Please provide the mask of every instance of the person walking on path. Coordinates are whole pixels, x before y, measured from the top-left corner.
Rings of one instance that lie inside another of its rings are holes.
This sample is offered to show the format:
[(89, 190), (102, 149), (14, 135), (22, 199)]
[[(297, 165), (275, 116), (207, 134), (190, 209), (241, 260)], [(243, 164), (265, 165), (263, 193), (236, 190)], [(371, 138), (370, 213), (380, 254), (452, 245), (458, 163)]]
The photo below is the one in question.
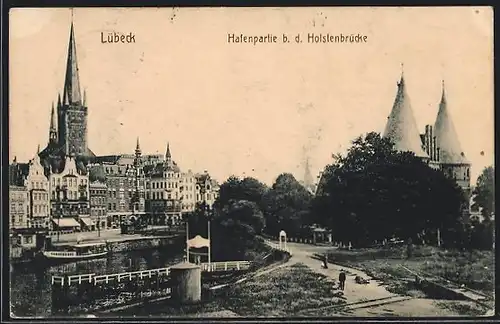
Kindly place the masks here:
[(325, 255), (323, 261), (323, 267), (324, 269), (328, 269), (328, 256), (325, 252)]
[(343, 292), (345, 288), (346, 275), (344, 271), (345, 270), (341, 270), (341, 271), (339, 275), (339, 287)]

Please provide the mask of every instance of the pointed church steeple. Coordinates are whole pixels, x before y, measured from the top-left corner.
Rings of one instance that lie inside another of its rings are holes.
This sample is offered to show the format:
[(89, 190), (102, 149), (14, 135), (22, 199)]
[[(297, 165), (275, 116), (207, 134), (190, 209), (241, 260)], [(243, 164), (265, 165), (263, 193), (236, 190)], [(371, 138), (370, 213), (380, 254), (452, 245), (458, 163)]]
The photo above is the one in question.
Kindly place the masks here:
[(448, 111), (444, 80), (442, 83), (442, 94), (439, 109), (434, 127), (434, 131), (436, 138), (436, 145), (440, 148), (439, 162), (449, 164), (469, 164), (463, 152), (453, 123)]
[(64, 104), (81, 103), (82, 99), (81, 96), (79, 78), (77, 59), (76, 48), (76, 44), (74, 30), (73, 18), (71, 22), (68, 50), (65, 81), (64, 85), (63, 100)]
[(312, 190), (314, 183), (312, 174), (310, 170), (310, 167), (309, 158), (306, 158), (304, 174), (304, 187), (307, 189)]
[(51, 115), (49, 133), (49, 143), (56, 143), (57, 141), (57, 128), (56, 117), (54, 108), (54, 104), (52, 101)]
[(397, 94), (383, 134), (383, 138), (389, 138), (394, 143), (395, 147), (398, 151), (409, 151), (414, 152), (417, 157), (428, 158), (428, 156), (422, 148), (422, 143), (411, 105), (410, 99), (407, 93), (403, 70), (401, 73), (401, 78), (397, 85), (398, 87)]
[(166, 161), (169, 162), (171, 161), (171, 154), (169, 144), (169, 142), (167, 142), (167, 148), (165, 158), (166, 156)]
[(140, 146), (139, 137), (137, 137), (136, 145), (135, 154), (136, 156), (140, 156), (142, 152)]

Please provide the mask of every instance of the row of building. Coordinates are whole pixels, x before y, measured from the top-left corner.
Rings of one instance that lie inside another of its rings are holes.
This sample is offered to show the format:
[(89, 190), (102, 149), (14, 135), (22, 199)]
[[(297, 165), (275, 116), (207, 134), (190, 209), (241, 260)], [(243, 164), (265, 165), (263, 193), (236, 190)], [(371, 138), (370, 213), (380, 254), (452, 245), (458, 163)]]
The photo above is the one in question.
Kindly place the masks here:
[(183, 172), (172, 159), (169, 145), (164, 156), (142, 156), (138, 140), (134, 155), (120, 155), (96, 157), (82, 169), (78, 167), (78, 160), (71, 156), (66, 157), (61, 170), (57, 172), (47, 172), (42, 163), (38, 153), (27, 163), (20, 163), (14, 160), (10, 167), (10, 229), (35, 228), (69, 230), (101, 230), (117, 226), (122, 222), (133, 217), (144, 219), (150, 224), (176, 225), (181, 221), (183, 213), (193, 212), (198, 204), (204, 203), (211, 208), (218, 195), (219, 185), (208, 173), (194, 173), (190, 170)]
[(122, 221), (140, 218), (150, 224), (176, 224), (180, 222), (183, 213), (193, 212), (199, 202), (211, 207), (217, 197), (219, 185), (210, 176), (207, 171), (203, 173), (183, 172), (172, 158), (168, 143), (165, 155), (142, 155), (138, 138), (135, 151), (131, 154), (96, 156), (88, 146), (88, 110), (85, 93), (81, 93), (74, 26), (71, 22), (63, 94), (58, 94), (56, 109), (52, 103), (47, 145), (42, 151), (38, 150), (34, 157), (27, 163), (20, 163), (14, 158), (9, 171), (10, 225), (10, 229), (39, 228), (57, 230), (98, 230), (118, 226)]

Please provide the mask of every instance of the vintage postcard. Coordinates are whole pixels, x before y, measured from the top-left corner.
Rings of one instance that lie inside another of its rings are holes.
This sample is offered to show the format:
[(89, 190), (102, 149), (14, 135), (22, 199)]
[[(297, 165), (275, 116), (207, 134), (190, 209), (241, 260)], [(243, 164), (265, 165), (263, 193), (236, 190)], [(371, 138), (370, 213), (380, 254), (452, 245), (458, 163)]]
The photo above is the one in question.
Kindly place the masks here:
[(15, 8), (9, 13), (9, 229), (10, 285), (10, 315), (17, 318), (85, 317), (102, 318), (146, 318), (363, 317), (494, 316), (495, 267), (493, 16), (491, 7), (408, 7), (206, 8)]

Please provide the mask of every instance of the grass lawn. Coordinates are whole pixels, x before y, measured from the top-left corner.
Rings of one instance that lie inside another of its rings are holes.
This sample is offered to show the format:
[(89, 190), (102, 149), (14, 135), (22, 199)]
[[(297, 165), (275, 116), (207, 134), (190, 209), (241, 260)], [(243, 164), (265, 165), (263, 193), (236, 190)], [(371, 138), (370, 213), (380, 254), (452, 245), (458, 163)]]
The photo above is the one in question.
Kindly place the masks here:
[(325, 276), (315, 273), (306, 266), (302, 264), (295, 264), (288, 267), (281, 268), (264, 275), (252, 279), (230, 288), (222, 295), (218, 298), (222, 306), (226, 309), (231, 310), (241, 316), (267, 316), (272, 317), (293, 316), (306, 309), (316, 308), (333, 305), (337, 305), (345, 303), (345, 299), (340, 291), (338, 291), (331, 280)]
[(406, 283), (397, 279), (414, 278), (412, 274), (404, 269), (401, 265), (413, 271), (426, 274), (426, 277), (441, 277), (459, 284), (463, 284), (467, 287), (484, 293), (492, 297), (495, 288), (494, 271), (494, 251), (474, 251), (470, 252), (448, 251), (434, 247), (422, 247), (416, 246), (412, 259), (406, 259), (406, 249), (402, 247), (352, 250), (333, 250), (329, 252), (329, 261), (360, 269), (374, 278), (388, 283), (388, 290), (392, 290), (397, 293), (401, 293), (412, 290), (411, 283)]

